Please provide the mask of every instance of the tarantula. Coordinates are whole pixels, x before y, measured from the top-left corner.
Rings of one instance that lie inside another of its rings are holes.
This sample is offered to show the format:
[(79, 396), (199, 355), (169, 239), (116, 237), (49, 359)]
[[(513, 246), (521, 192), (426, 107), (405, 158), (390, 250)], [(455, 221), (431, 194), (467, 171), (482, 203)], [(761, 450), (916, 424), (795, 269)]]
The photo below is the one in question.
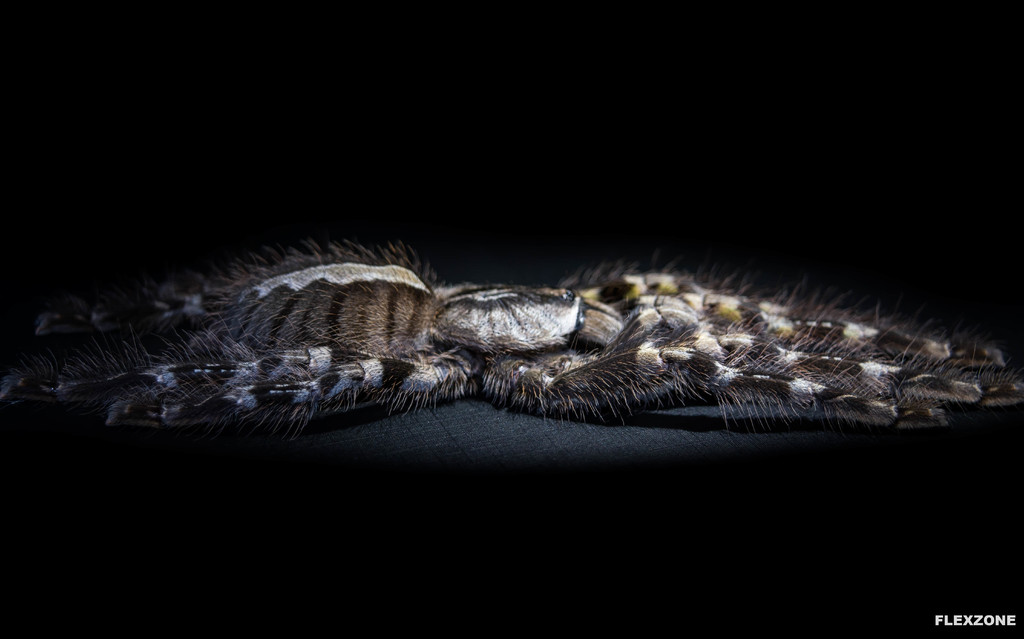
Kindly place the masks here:
[(901, 428), (943, 426), (945, 404), (1006, 405), (1024, 402), (1024, 384), (997, 349), (967, 336), (946, 336), (897, 321), (794, 295), (758, 296), (722, 282), (671, 269), (642, 273), (617, 264), (582, 271), (554, 287), (444, 285), (404, 244), (370, 248), (347, 242), (263, 254), (204, 273), (190, 273), (101, 295), (94, 305), (74, 296), (58, 299), (37, 320), (37, 333), (130, 330), (132, 335), (187, 327), (160, 353), (125, 340), (112, 350), (77, 350), (62, 366), (31, 357), (3, 378), (0, 397), (6, 400), (46, 400), (105, 411), (107, 423), (176, 428), (250, 422), (297, 432), (312, 418), (371, 402), (402, 410), (479, 394), (501, 407), (572, 419), (601, 419), (690, 402), (742, 405), (781, 416), (814, 414), (829, 422)]

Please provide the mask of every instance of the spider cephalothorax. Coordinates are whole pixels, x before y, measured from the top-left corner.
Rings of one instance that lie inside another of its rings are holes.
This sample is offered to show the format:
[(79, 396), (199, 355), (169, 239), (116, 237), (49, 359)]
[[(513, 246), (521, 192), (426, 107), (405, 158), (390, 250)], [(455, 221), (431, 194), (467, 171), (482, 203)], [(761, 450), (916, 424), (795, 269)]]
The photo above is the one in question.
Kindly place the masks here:
[(1005, 366), (1001, 351), (970, 336), (949, 335), (799, 296), (764, 296), (676, 270), (643, 272), (616, 265), (582, 272), (554, 288), (512, 286), (444, 285), (404, 247), (370, 248), (345, 243), (240, 261), (210, 274), (188, 274), (102, 297), (92, 305), (76, 297), (59, 300), (38, 319), (37, 333), (131, 329), (133, 334), (191, 324), (179, 342), (156, 354), (138, 346), (122, 346), (112, 352), (80, 351), (61, 366), (31, 358), (3, 378), (2, 397), (10, 401), (35, 399), (102, 408), (109, 423), (169, 427), (256, 423), (298, 431), (309, 419), (370, 401), (402, 409), (480, 394), (497, 405), (551, 416), (598, 419), (692, 401), (762, 408), (776, 415), (816, 415), (825, 420), (873, 426), (924, 427), (944, 424), (944, 404), (1007, 405), (1024, 402), (1024, 382)]

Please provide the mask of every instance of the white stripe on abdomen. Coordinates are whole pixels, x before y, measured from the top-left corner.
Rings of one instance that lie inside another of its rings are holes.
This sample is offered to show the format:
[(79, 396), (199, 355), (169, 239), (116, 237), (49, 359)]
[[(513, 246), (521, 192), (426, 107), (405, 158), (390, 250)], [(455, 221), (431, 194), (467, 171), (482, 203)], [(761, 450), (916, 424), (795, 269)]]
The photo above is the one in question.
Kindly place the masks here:
[(294, 290), (303, 289), (315, 280), (324, 280), (335, 284), (342, 285), (358, 282), (379, 281), (403, 284), (428, 292), (427, 286), (409, 269), (395, 265), (376, 266), (354, 263), (345, 263), (313, 266), (302, 270), (286, 273), (266, 280), (254, 287), (260, 298), (264, 297), (277, 287), (286, 286)]

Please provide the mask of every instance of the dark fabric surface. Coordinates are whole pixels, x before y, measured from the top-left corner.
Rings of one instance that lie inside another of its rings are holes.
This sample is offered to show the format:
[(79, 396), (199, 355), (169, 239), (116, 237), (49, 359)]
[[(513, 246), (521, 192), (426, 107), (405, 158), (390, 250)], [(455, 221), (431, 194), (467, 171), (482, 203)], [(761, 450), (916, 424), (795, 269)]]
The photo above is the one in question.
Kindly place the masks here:
[(49, 410), (15, 407), (8, 409), (3, 432), (9, 438), (40, 436), (61, 445), (63, 436), (88, 436), (100, 451), (104, 445), (120, 446), (144, 455), (158, 450), (187, 457), (202, 454), (220, 456), (227, 467), (241, 459), (336, 466), (339, 470), (420, 473), (478, 474), (643, 471), (665, 471), (721, 465), (742, 469), (744, 462), (780, 463), (779, 458), (798, 464), (819, 455), (859, 455), (866, 463), (883, 452), (892, 453), (902, 449), (913, 459), (915, 448), (952, 451), (962, 446), (993, 447), (1012, 446), (1019, 442), (1020, 412), (955, 419), (952, 431), (905, 434), (824, 428), (817, 421), (801, 421), (767, 430), (763, 422), (744, 420), (734, 413), (727, 423), (717, 407), (687, 407), (637, 415), (617, 424), (573, 422), (505, 411), (480, 400), (464, 400), (391, 416), (376, 406), (318, 420), (301, 436), (288, 439), (269, 434), (220, 434), (216, 436), (192, 436), (142, 429), (117, 429), (99, 426), (91, 416), (70, 420)]

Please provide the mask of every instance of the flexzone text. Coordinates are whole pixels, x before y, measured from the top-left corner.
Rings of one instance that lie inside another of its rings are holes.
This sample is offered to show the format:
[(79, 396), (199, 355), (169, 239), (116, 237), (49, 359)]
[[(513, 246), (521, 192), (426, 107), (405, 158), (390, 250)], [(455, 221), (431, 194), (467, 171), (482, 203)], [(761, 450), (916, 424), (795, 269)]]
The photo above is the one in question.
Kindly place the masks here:
[(1016, 626), (1016, 615), (935, 615), (935, 626)]

